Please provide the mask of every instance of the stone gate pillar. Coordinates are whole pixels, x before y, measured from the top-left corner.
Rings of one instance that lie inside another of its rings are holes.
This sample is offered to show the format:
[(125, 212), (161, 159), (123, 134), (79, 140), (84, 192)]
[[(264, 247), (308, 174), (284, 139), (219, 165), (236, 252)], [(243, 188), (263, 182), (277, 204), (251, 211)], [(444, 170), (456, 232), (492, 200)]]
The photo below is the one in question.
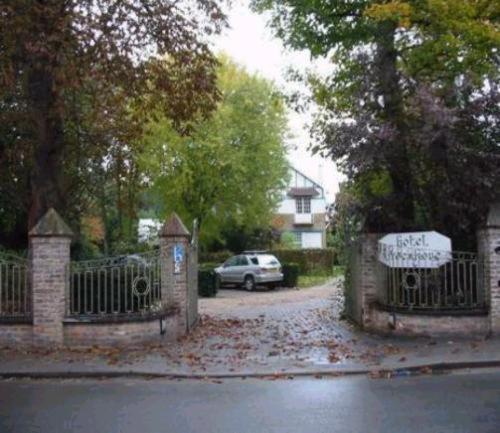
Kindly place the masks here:
[(188, 303), (187, 259), (190, 234), (177, 214), (174, 212), (164, 225), (160, 232), (160, 249), (163, 264), (162, 269), (161, 287), (162, 303), (167, 308), (174, 306), (177, 310), (177, 335), (184, 335), (188, 329), (187, 313)]
[(379, 300), (379, 288), (377, 284), (377, 272), (378, 260), (377, 256), (378, 250), (378, 242), (382, 235), (378, 233), (362, 234), (360, 241), (360, 264), (359, 287), (358, 298), (360, 306), (360, 323), (362, 327), (370, 327), (370, 314), (373, 303)]
[(33, 323), (33, 340), (35, 345), (63, 345), (63, 321), (66, 311), (66, 299), (68, 284), (68, 270), (70, 259), (70, 246), (73, 233), (55, 210), (51, 208), (39, 221), (29, 233), (31, 256), (31, 275)]
[(487, 220), (485, 228), (478, 232), (478, 250), (479, 256), (484, 264), (484, 282), (485, 298), (490, 310), (490, 329), (492, 334), (496, 335), (500, 335), (500, 203), (496, 203), (491, 208)]

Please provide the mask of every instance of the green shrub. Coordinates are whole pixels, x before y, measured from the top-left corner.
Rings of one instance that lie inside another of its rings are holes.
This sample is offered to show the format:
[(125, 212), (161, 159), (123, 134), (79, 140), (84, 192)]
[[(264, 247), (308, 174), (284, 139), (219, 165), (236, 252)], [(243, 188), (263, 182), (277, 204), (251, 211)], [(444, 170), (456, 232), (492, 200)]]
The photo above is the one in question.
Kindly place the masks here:
[(299, 266), (300, 274), (307, 274), (323, 272), (328, 274), (332, 272), (332, 267), (337, 264), (336, 250), (329, 248), (323, 249), (291, 249), (273, 250), (270, 253), (275, 255), (281, 263), (294, 263)]
[(215, 297), (219, 288), (217, 284), (216, 274), (214, 271), (215, 265), (210, 263), (206, 263), (199, 266), (198, 273), (198, 292), (199, 296), (204, 297)]
[(284, 276), (282, 285), (285, 287), (297, 287), (298, 280), (299, 274), (300, 269), (298, 264), (294, 263), (282, 263), (282, 268)]
[(288, 250), (292, 249), (296, 249), (298, 248), (297, 241), (295, 235), (291, 232), (283, 232), (281, 235), (280, 239), (280, 243), (279, 247), (283, 249), (288, 249)]
[(227, 260), (229, 258), (234, 255), (231, 251), (225, 250), (221, 251), (220, 251), (208, 253), (201, 253), (199, 259), (200, 263), (216, 263), (217, 265), (221, 264)]

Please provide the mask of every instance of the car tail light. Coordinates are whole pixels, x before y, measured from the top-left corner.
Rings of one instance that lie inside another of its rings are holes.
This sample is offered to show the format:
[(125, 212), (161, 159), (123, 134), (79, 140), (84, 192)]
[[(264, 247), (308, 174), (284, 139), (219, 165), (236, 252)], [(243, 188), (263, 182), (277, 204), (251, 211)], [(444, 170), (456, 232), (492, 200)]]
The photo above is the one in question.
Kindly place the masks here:
[(266, 273), (267, 271), (267, 269), (265, 268), (260, 268), (260, 270), (262, 273)]

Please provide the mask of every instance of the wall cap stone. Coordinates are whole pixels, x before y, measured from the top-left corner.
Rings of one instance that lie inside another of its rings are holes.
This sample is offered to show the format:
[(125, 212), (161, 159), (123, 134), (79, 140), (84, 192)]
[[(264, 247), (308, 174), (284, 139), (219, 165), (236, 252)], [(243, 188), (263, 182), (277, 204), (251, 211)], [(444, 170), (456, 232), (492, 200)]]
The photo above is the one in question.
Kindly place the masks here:
[(167, 221), (163, 226), (159, 234), (160, 237), (174, 237), (178, 236), (183, 237), (189, 237), (190, 233), (187, 229), (177, 213), (173, 212), (170, 217)]
[(499, 202), (492, 204), (489, 211), (486, 224), (486, 227), (491, 228), (500, 228), (500, 202)]
[(29, 234), (30, 237), (73, 237), (73, 232), (56, 211), (51, 207), (47, 212), (30, 231)]

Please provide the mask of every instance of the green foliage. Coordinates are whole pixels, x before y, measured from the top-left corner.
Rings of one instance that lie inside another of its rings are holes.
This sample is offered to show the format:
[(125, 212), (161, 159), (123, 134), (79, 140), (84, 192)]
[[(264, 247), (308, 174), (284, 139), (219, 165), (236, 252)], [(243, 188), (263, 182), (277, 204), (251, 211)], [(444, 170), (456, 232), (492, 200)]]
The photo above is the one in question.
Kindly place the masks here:
[(215, 263), (219, 265), (223, 263), (232, 256), (234, 255), (234, 253), (230, 251), (226, 250), (221, 250), (223, 251), (211, 252), (201, 252), (199, 259), (201, 263)]
[(282, 263), (283, 281), (282, 283), (283, 287), (297, 287), (300, 272), (300, 268), (298, 264), (290, 262), (291, 263)]
[(213, 249), (217, 250), (221, 248), (227, 249), (236, 253), (239, 253), (245, 250), (266, 250), (271, 249), (279, 237), (279, 232), (271, 227), (250, 229), (244, 226), (231, 225), (222, 229), (220, 239), (209, 246), (209, 249)]
[(362, 215), (365, 211), (363, 206), (367, 204), (361, 201), (364, 197), (357, 198), (351, 182), (344, 182), (340, 184), (339, 192), (335, 196), (334, 208), (330, 226), (331, 234), (331, 246), (337, 253), (337, 259), (340, 264), (345, 266), (348, 260), (347, 253), (351, 244), (358, 238), (363, 226)]
[(149, 125), (141, 164), (151, 181), (151, 198), (161, 205), (161, 219), (175, 209), (184, 221), (198, 220), (200, 227), (200, 241), (204, 246), (220, 238), (223, 230), (232, 227), (244, 227), (247, 233), (266, 225), (280, 197), (280, 192), (285, 183), (288, 170), (284, 140), (286, 132), (286, 117), (282, 98), (273, 84), (257, 76), (250, 74), (226, 58), (222, 58), (218, 74), (218, 82), (221, 93), (221, 100), (216, 111), (210, 119), (200, 120), (194, 125), (190, 136), (184, 136), (175, 131), (171, 122), (162, 116)]
[(215, 297), (217, 293), (219, 288), (217, 284), (216, 273), (215, 275), (214, 269), (216, 265), (212, 263), (205, 263), (199, 267), (198, 274), (198, 292), (199, 296), (204, 297)]
[(299, 275), (297, 285), (300, 288), (307, 288), (322, 285), (328, 281), (329, 277), (324, 275), (318, 275), (312, 274), (314, 275)]
[(293, 49), (308, 49), (313, 56), (327, 56), (332, 62), (331, 74), (303, 76), (311, 91), (313, 100), (319, 107), (311, 132), (315, 139), (313, 151), (334, 159), (347, 177), (349, 203), (334, 234), (340, 243), (358, 231), (395, 231), (434, 228), (452, 237), (457, 248), (474, 248), (475, 231), (486, 216), (488, 204), (499, 198), (500, 168), (500, 149), (498, 145), (500, 108), (500, 75), (498, 51), (500, 44), (499, 3), (488, 0), (364, 0), (351, 2), (331, 0), (297, 2), (293, 0), (253, 0), (255, 9), (271, 12), (270, 26)]
[(289, 232), (283, 232), (281, 235), (279, 244), (276, 249), (297, 249), (298, 247), (296, 239), (293, 233)]
[(123, 237), (132, 229), (129, 223), (134, 217), (137, 188), (143, 179), (135, 170), (134, 157), (145, 120), (153, 113), (160, 113), (185, 133), (194, 118), (206, 117), (216, 106), (218, 99), (215, 69), (217, 62), (206, 42), (206, 36), (219, 32), (225, 24), (225, 17), (216, 1), (182, 2), (146, 1), (63, 1), (3, 0), (0, 5), (0, 239), (20, 248), (26, 244), (26, 233), (50, 207), (55, 207), (78, 234), (83, 213), (106, 204), (105, 213), (112, 213), (107, 204), (117, 207), (116, 216), (106, 217), (108, 228), (115, 224)]
[(270, 253), (276, 256), (281, 263), (293, 263), (297, 265), (301, 274), (307, 274), (317, 272), (323, 272), (330, 273), (334, 264), (336, 264), (337, 259), (335, 250), (330, 248), (324, 249), (297, 249), (287, 250), (283, 249), (270, 251)]

